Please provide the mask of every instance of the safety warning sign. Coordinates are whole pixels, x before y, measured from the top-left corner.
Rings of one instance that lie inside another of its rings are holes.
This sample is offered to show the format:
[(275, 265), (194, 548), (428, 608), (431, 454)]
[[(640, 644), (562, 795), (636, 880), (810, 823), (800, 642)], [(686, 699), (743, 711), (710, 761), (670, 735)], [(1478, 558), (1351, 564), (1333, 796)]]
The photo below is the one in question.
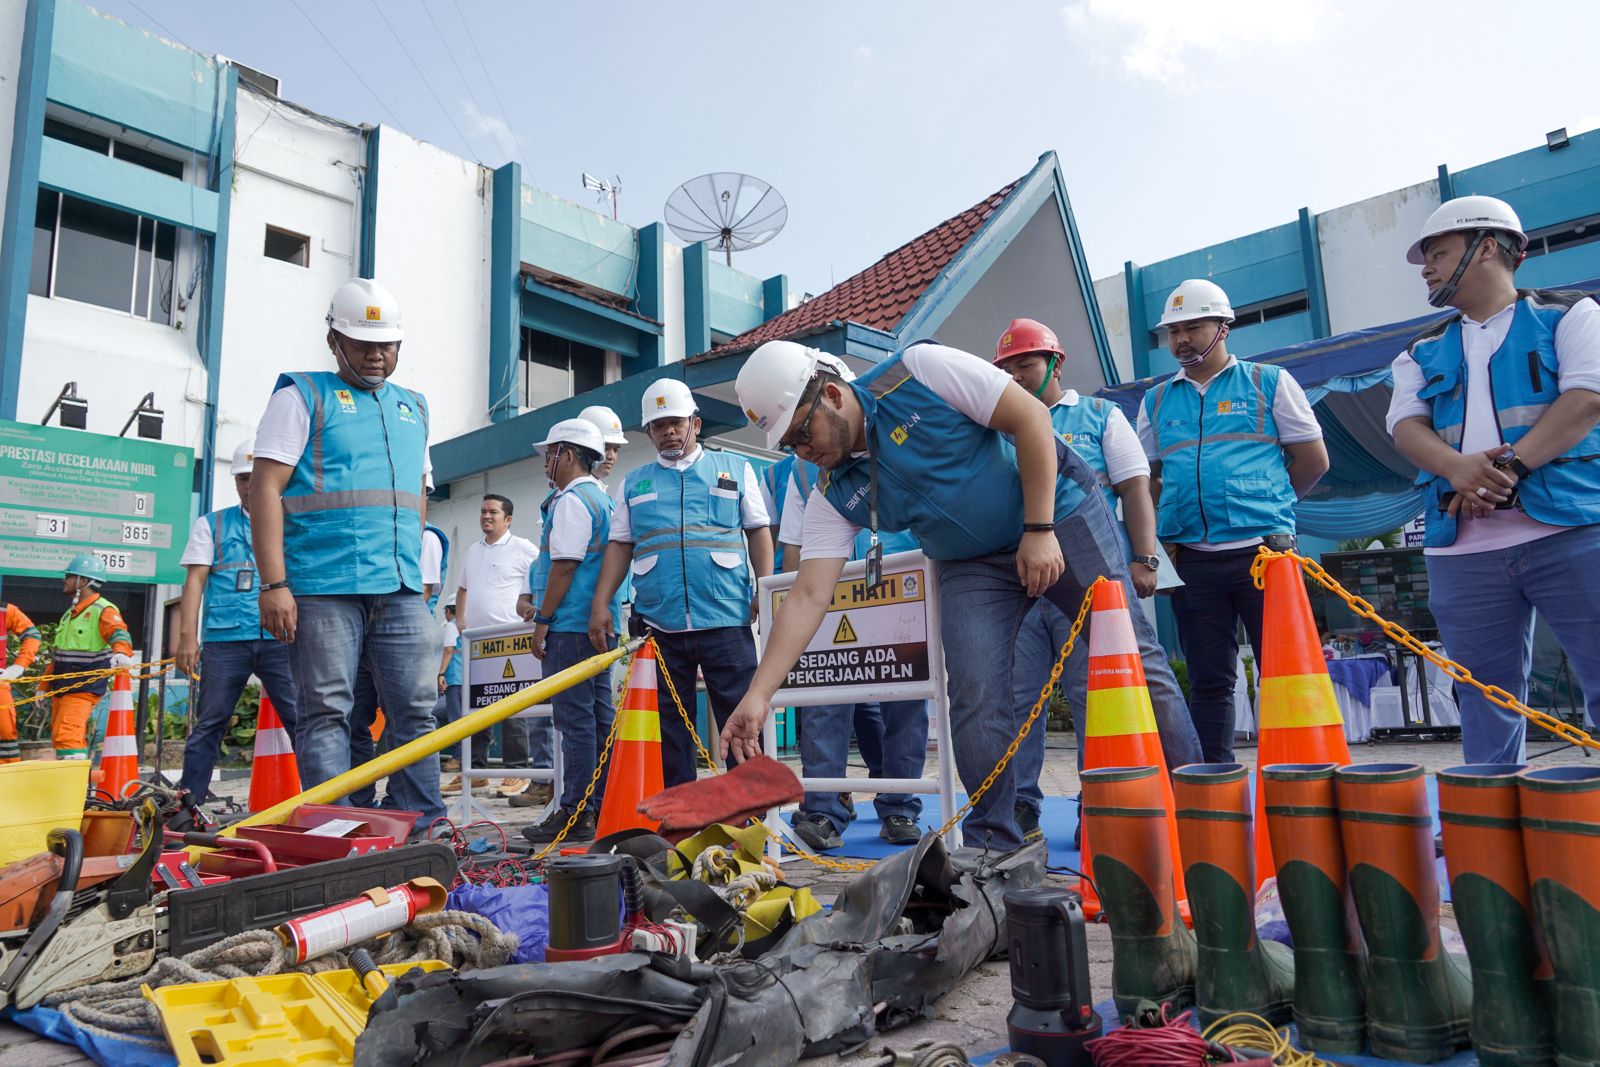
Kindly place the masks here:
[(474, 632), (468, 645), (467, 682), (468, 710), (476, 710), (514, 693), (542, 677), (542, 662), (532, 655), (533, 624), (529, 623), (500, 628), (483, 637)]
[[(774, 704), (781, 705), (787, 700), (813, 703), (823, 691), (860, 690), (837, 694), (840, 703), (866, 697), (869, 689), (873, 699), (891, 699), (898, 690), (908, 697), (919, 695), (909, 690), (926, 690), (930, 679), (929, 628), (927, 590), (930, 568), (920, 554), (913, 552), (887, 558), (883, 583), (874, 588), (867, 587), (860, 562), (848, 566), (821, 625), (774, 698)], [(785, 574), (762, 580), (762, 633), (767, 634), (795, 576)]]

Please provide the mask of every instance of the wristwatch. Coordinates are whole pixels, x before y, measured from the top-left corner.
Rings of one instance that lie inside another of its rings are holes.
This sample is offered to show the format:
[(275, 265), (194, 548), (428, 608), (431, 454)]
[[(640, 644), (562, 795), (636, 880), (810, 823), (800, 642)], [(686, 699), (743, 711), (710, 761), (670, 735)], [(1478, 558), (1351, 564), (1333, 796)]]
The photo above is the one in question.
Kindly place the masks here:
[(1158, 571), (1160, 560), (1158, 555), (1152, 554), (1148, 555), (1133, 555), (1130, 562), (1141, 564), (1153, 571)]
[(555, 617), (535, 614), (532, 621), (537, 625), (543, 625), (547, 626), (552, 625)]
[(1493, 465), (1498, 469), (1509, 469), (1515, 473), (1519, 479), (1527, 479), (1532, 472), (1518, 457), (1514, 447), (1508, 445), (1494, 460)]
[(264, 584), (258, 587), (258, 593), (263, 593), (282, 588), (288, 588), (291, 583), (286, 579), (276, 582)]

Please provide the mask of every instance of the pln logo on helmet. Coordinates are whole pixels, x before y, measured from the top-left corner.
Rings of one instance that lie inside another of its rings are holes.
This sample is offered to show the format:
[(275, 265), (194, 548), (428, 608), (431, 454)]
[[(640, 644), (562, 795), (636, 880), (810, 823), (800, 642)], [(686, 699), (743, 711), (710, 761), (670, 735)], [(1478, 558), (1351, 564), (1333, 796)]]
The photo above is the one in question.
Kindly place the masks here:
[(1173, 310), (1178, 310), (1182, 308), (1184, 301), (1184, 295), (1180, 293), (1175, 293), (1171, 299), (1171, 306)]
[(382, 322), (383, 316), (381, 307), (376, 305), (367, 305), (365, 308), (365, 320), (371, 322)]

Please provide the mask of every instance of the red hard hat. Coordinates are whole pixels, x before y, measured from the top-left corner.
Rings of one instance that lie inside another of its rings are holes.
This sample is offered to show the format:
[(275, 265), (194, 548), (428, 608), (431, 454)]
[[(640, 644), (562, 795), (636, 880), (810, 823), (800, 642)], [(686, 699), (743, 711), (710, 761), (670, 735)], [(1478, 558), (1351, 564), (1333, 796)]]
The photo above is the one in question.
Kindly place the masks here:
[(1053, 331), (1038, 321), (1026, 318), (1013, 319), (998, 340), (994, 360), (996, 364), (1013, 357), (1036, 352), (1051, 352), (1064, 357), (1066, 354)]

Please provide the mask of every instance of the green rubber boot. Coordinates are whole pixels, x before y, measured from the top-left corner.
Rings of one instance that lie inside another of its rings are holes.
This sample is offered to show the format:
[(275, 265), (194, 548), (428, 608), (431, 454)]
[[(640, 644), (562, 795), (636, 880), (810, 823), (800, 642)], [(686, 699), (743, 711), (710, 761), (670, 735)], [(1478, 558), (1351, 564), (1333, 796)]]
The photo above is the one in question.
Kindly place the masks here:
[(1438, 921), (1440, 907), (1432, 824), (1421, 766), (1414, 764), (1369, 764), (1346, 766), (1336, 772), (1342, 834), (1354, 900), (1367, 948), (1367, 1022), (1372, 1051), (1379, 1056), (1414, 1063), (1436, 1063), (1467, 1044), (1472, 991), (1465, 959), (1443, 952)]
[(1551, 965), (1536, 937), (1519, 815), (1518, 774), (1525, 767), (1515, 764), (1458, 766), (1438, 773), (1440, 812), (1453, 906), (1471, 966), (1474, 995), (1469, 1033), (1482, 1067), (1546, 1067), (1554, 1062)]
[(1119, 1017), (1126, 1019), (1136, 1014), (1141, 1001), (1168, 1006), (1173, 1016), (1195, 1003), (1196, 943), (1179, 915), (1173, 879), (1172, 850), (1167, 838), (1163, 779), (1156, 767), (1087, 770), (1081, 777), (1088, 837), (1094, 842), (1093, 874), (1104, 915), (1111, 928), (1113, 949), (1112, 994)]
[(1255, 921), (1255, 848), (1247, 767), (1239, 763), (1194, 764), (1172, 771), (1181, 856), (1198, 951), (1195, 998), (1202, 1028), (1235, 1011), (1259, 1015), (1275, 1025), (1290, 1021), (1295, 983), (1294, 959), (1286, 945), (1258, 940)]
[(1365, 953), (1350, 891), (1338, 815), (1335, 780), (1336, 764), (1276, 764), (1262, 769), (1262, 781), (1279, 897), (1292, 936), (1296, 978), (1293, 1016), (1304, 1046), (1318, 1053), (1359, 1054), (1365, 1049)]
[(1553, 967), (1554, 995), (1555, 1063), (1563, 1067), (1600, 1067), (1600, 769), (1583, 766), (1560, 766), (1524, 771), (1519, 780), (1519, 811), (1534, 912), (1538, 929)]

